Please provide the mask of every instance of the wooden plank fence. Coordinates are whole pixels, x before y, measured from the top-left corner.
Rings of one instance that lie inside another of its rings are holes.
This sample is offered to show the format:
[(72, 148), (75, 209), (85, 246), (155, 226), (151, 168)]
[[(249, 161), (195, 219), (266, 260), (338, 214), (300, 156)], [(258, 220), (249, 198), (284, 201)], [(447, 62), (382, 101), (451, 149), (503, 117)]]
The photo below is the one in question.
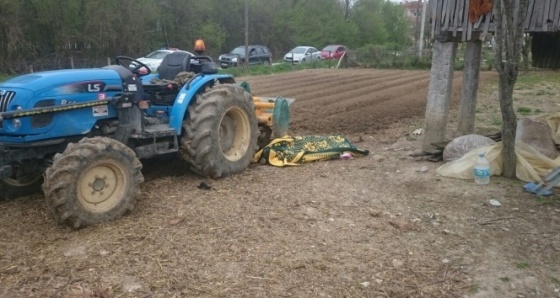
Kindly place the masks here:
[[(458, 37), (460, 33), (461, 41), (467, 41), (472, 39), (473, 33), (479, 33), (484, 36), (495, 31), (493, 11), (480, 16), (475, 22), (471, 22), (469, 15), (469, 9), (471, 0), (429, 0), (427, 12), (430, 14), (432, 37), (446, 33), (451, 33), (453, 37)], [(524, 29), (526, 33), (547, 32), (555, 32), (560, 31), (560, 0), (529, 0), (526, 17), (524, 24)]]

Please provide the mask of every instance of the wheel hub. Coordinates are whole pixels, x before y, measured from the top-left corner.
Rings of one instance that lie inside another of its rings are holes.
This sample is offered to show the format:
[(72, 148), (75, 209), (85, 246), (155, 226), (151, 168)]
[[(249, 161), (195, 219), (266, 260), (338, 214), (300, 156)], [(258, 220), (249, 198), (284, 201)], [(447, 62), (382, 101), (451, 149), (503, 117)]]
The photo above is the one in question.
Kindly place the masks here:
[(105, 176), (102, 178), (96, 177), (94, 182), (91, 185), (92, 189), (93, 187), (94, 192), (98, 191), (102, 191), (106, 186), (106, 181), (105, 183), (106, 176)]
[(242, 110), (236, 107), (234, 107), (226, 112), (220, 123), (220, 147), (225, 157), (231, 161), (237, 161), (243, 157), (248, 149), (251, 137), (251, 133), (249, 119)]
[(82, 205), (87, 209), (94, 212), (103, 212), (114, 207), (122, 198), (125, 188), (123, 184), (127, 182), (124, 176), (124, 170), (112, 163), (97, 163), (87, 168), (82, 175), (78, 184), (79, 200)]

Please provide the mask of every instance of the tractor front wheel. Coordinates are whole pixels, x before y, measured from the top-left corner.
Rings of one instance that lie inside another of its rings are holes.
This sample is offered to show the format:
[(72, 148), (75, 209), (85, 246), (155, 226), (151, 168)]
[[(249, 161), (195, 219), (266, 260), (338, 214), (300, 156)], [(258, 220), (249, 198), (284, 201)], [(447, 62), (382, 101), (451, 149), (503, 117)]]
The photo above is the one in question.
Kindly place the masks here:
[(94, 138), (84, 138), (80, 142), (69, 144), (64, 152), (56, 155), (52, 166), (47, 169), (43, 186), (46, 199), (46, 203), (55, 219), (61, 223), (67, 223), (75, 228), (96, 224), (114, 219), (133, 209), (136, 197), (140, 194), (139, 185), (144, 180), (141, 171), (142, 165), (132, 150), (125, 145), (115, 140), (102, 137)]
[(242, 87), (235, 85), (220, 85), (197, 97), (196, 102), (190, 106), (187, 120), (183, 124), (184, 133), (181, 140), (182, 150), (182, 158), (191, 164), (193, 170), (201, 175), (214, 178), (236, 174), (247, 168), (252, 160), (254, 154), (258, 148), (257, 139), (259, 134), (258, 123), (253, 102), (250, 94), (245, 92)]

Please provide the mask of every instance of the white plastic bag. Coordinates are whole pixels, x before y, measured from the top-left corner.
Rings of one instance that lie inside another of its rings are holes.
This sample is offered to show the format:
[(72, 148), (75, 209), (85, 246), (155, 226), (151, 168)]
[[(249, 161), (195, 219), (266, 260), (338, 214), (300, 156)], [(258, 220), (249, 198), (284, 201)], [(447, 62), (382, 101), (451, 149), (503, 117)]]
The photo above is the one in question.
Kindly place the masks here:
[(459, 159), (472, 150), (481, 147), (493, 144), (496, 142), (487, 137), (481, 135), (469, 134), (454, 139), (449, 143), (445, 146), (443, 153), (443, 161), (447, 162)]

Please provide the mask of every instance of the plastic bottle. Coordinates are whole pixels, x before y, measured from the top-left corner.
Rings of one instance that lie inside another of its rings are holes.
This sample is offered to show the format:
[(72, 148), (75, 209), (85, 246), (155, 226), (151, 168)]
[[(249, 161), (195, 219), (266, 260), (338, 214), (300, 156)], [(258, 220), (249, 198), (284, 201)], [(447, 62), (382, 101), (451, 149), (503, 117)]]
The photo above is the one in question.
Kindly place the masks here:
[(484, 185), (489, 184), (490, 178), (490, 169), (489, 162), (485, 157), (485, 153), (481, 153), (477, 159), (475, 163), (474, 170), (474, 179), (476, 184), (480, 185)]

